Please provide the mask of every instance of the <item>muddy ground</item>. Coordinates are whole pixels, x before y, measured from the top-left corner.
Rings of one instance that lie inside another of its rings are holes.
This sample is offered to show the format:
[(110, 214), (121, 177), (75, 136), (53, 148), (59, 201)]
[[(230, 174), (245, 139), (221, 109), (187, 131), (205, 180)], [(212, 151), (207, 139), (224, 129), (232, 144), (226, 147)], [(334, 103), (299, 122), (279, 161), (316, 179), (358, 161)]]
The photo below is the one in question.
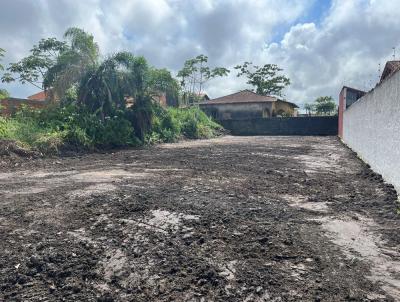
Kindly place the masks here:
[(396, 192), (377, 175), (373, 173), (334, 137), (226, 137), (216, 139), (163, 145), (148, 149), (119, 151), (112, 154), (91, 154), (78, 157), (24, 160), (1, 158), (0, 188), (0, 301), (393, 301), (400, 300), (400, 225)]

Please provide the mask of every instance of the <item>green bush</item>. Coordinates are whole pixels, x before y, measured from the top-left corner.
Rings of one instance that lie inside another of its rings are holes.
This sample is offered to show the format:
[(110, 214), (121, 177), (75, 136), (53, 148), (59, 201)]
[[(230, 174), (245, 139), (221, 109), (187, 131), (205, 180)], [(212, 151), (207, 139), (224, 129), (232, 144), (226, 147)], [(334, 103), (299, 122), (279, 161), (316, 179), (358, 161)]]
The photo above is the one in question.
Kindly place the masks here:
[[(151, 144), (163, 142), (173, 142), (182, 137), (193, 139), (200, 138), (210, 138), (219, 134), (222, 128), (208, 117), (198, 108), (181, 109), (171, 108), (166, 109), (153, 104), (153, 108), (146, 108), (144, 113), (144, 106), (138, 107), (138, 113), (131, 109), (124, 111), (116, 111), (114, 115), (106, 117), (102, 120), (96, 115), (79, 108), (75, 105), (59, 106), (55, 105), (42, 110), (34, 110), (27, 108), (22, 108), (12, 118), (0, 117), (0, 139), (7, 139), (16, 141), (24, 147), (37, 149), (43, 153), (50, 154), (58, 153), (63, 148), (83, 149), (104, 148), (109, 148), (138, 145), (142, 143)], [(134, 123), (139, 128), (143, 123), (144, 127), (139, 132), (143, 137), (142, 142), (135, 136)], [(135, 121), (134, 117), (140, 116), (139, 120)], [(150, 124), (147, 123), (150, 118)]]
[(202, 138), (209, 138), (217, 136), (221, 132), (222, 128), (221, 126), (213, 121), (201, 110), (199, 108), (193, 107), (194, 108), (180, 109), (172, 108), (168, 110), (174, 119), (175, 118), (179, 123), (180, 127), (182, 133), (185, 137), (193, 139)]
[(44, 134), (40, 136), (33, 142), (32, 146), (36, 149), (45, 154), (57, 154), (64, 145), (64, 133), (60, 132), (54, 132), (50, 133)]
[(130, 146), (135, 144), (133, 137), (134, 130), (130, 122), (122, 117), (115, 116), (111, 118), (107, 118), (102, 125), (98, 130), (95, 137), (95, 145), (103, 147), (115, 147)]

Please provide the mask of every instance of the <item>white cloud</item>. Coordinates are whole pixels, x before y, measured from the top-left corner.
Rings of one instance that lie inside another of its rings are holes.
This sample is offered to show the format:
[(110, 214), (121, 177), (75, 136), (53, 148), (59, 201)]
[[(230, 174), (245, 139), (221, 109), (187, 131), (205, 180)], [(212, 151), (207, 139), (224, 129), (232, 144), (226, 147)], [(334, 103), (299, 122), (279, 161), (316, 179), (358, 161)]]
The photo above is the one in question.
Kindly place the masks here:
[[(71, 26), (78, 26), (94, 34), (103, 54), (124, 50), (145, 56), (152, 65), (178, 70), (186, 59), (202, 53), (209, 56), (211, 65), (231, 68), (244, 61), (252, 61), (258, 64), (275, 63), (282, 67), (293, 83), (286, 91), (287, 98), (299, 103), (311, 100), (320, 95), (331, 95), (336, 97), (343, 83), (363, 88), (378, 78), (378, 63), (390, 58), (392, 46), (400, 46), (400, 20), (397, 13), (399, 1), (387, 0), (333, 0), (330, 10), (324, 13), (321, 21), (310, 20), (306, 23), (298, 23), (300, 19), (306, 15), (313, 4), (318, 5), (319, 1), (295, 0), (201, 0), (197, 1), (175, 0), (93, 0), (81, 1), (59, 0), (3, 0), (0, 15), (0, 47), (7, 49), (6, 62), (15, 61), (26, 55), (33, 44), (43, 37), (55, 36), (60, 38), (65, 29)], [(248, 87), (243, 79), (238, 79), (233, 71), (229, 77), (210, 82), (206, 91), (214, 97)], [(23, 97), (36, 91), (28, 86), (13, 84), (6, 87), (16, 96)]]
[(313, 23), (297, 24), (291, 27), (280, 43), (269, 44), (264, 55), (265, 60), (269, 59), (281, 65), (287, 72), (292, 81), (292, 85), (287, 91), (288, 98), (299, 103), (310, 101), (321, 95), (330, 95), (337, 98), (340, 88), (344, 84), (362, 89), (371, 89), (378, 79), (378, 64), (382, 63), (382, 68), (387, 59), (391, 59), (392, 47), (399, 46), (400, 36), (400, 19), (396, 18), (395, 1), (388, 0), (374, 1), (354, 0), (350, 1), (344, 0), (333, 1), (330, 11), (319, 26)]

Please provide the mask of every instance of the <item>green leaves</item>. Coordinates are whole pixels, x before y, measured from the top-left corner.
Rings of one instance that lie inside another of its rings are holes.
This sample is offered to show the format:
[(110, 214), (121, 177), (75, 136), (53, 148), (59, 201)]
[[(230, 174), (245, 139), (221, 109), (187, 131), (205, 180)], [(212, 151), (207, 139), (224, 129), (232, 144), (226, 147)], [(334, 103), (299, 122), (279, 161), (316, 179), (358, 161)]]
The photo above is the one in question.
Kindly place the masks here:
[(336, 108), (336, 104), (333, 98), (329, 96), (320, 96), (322, 97), (318, 97), (315, 101), (315, 109), (317, 114), (322, 115), (330, 115), (334, 113)]
[(77, 83), (78, 80), (89, 66), (96, 65), (99, 57), (99, 52), (98, 45), (95, 43), (92, 35), (78, 28), (73, 27), (68, 29), (64, 35), (66, 41), (60, 41), (55, 38), (42, 39), (30, 50), (30, 55), (15, 63), (11, 63), (7, 69), (7, 73), (2, 76), (2, 81), (7, 83), (17, 81), (23, 84), (29, 83), (40, 89), (54, 88), (56, 95), (62, 98), (67, 90)]
[(184, 91), (184, 100), (186, 104), (189, 100), (196, 99), (201, 93), (205, 83), (211, 79), (218, 77), (222, 77), (228, 75), (230, 71), (228, 69), (221, 67), (216, 67), (212, 69), (206, 65), (208, 62), (208, 57), (201, 54), (194, 58), (185, 61), (184, 66), (178, 73), (177, 77), (181, 79), (180, 84)]
[[(3, 89), (0, 88), (0, 100), (6, 98), (10, 96), (7, 90)], [(1, 61), (4, 56), (4, 54), (5, 50), (1, 48), (0, 49), (0, 71), (4, 70), (4, 68), (2, 64), (1, 65)], [(1, 112), (1, 107), (0, 110)]]
[[(1, 63), (1, 61), (4, 56), (4, 54), (5, 50), (1, 48), (0, 49), (0, 61)], [(4, 67), (0, 62), (0, 70), (4, 70)]]
[(0, 100), (6, 98), (8, 98), (10, 96), (7, 90), (3, 89), (0, 89)]
[(22, 84), (29, 83), (41, 89), (43, 88), (42, 82), (47, 72), (55, 63), (59, 54), (67, 49), (66, 43), (53, 38), (41, 39), (38, 44), (33, 46), (30, 55), (15, 63), (11, 63), (7, 69), (8, 72), (3, 75), (2, 82), (8, 82), (18, 81), (22, 83)]
[(283, 70), (274, 64), (266, 64), (262, 67), (255, 65), (251, 62), (244, 62), (243, 64), (238, 66), (234, 67), (238, 72), (237, 76), (239, 77), (244, 76), (248, 79), (247, 83), (255, 87), (255, 92), (261, 95), (273, 95), (282, 96), (282, 91), (286, 86), (290, 85), (290, 79), (283, 75), (278, 74)]

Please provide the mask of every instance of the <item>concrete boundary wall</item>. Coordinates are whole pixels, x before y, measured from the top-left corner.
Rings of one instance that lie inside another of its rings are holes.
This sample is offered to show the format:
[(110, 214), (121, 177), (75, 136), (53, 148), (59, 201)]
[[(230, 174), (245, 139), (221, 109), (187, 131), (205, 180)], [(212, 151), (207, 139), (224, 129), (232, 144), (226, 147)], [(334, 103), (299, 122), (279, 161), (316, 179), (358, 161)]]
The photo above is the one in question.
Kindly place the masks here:
[(338, 120), (336, 116), (327, 116), (325, 117), (293, 117), (271, 118), (257, 118), (234, 120), (236, 119), (218, 121), (225, 128), (231, 131), (233, 135), (338, 135)]
[(343, 113), (343, 141), (377, 172), (381, 174), (386, 181), (394, 185), (398, 192), (400, 192), (400, 72), (397, 72), (378, 86), (372, 91), (368, 93), (353, 104)]

